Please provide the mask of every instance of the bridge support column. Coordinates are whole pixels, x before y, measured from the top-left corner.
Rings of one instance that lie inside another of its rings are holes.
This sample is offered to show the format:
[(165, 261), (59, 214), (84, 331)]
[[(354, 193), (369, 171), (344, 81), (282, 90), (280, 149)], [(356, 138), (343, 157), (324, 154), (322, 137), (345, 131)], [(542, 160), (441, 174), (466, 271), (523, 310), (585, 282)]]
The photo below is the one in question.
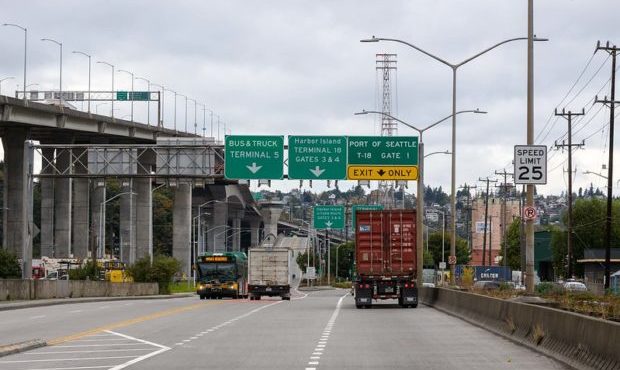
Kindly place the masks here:
[[(53, 257), (54, 249), (54, 178), (40, 178), (41, 196), (41, 224), (40, 228), (41, 252), (41, 256)], [(52, 171), (49, 163), (53, 163), (54, 157), (54, 148), (45, 148), (42, 150), (43, 160), (43, 173), (51, 173)]]
[[(89, 180), (86, 178), (75, 178), (73, 181), (73, 200), (72, 204), (73, 208), (72, 225), (71, 229), (73, 237), (72, 242), (74, 258), (79, 258), (83, 259), (88, 257), (89, 245)], [(76, 157), (74, 169), (75, 173), (88, 173), (88, 151), (85, 149), (77, 149), (73, 151)]]
[[(54, 258), (68, 258), (71, 253), (71, 236), (72, 214), (71, 210), (72, 196), (72, 178), (56, 178), (54, 181), (54, 217), (55, 221), (54, 234)], [(56, 168), (62, 173), (68, 173), (70, 164), (70, 153), (68, 149), (57, 150), (56, 159)]]
[(267, 202), (261, 203), (261, 209), (260, 209), (264, 224), (264, 237), (266, 237), (270, 234), (273, 234), (277, 238), (278, 230), (277, 228), (279, 219), (283, 209), (283, 202), (276, 201)]
[(28, 138), (29, 130), (22, 128), (10, 128), (2, 138), (4, 154), (4, 183), (3, 236), (3, 248), (24, 260), (22, 267), (22, 277), (31, 278), (32, 243), (28, 240), (28, 217), (30, 212), (28, 200), (30, 196), (27, 192), (27, 163), (25, 163), (24, 141)]
[(188, 279), (191, 275), (190, 246), (191, 248), (191, 211), (192, 189), (191, 184), (187, 183), (179, 182), (175, 191), (175, 195), (173, 207), (173, 247), (172, 251), (173, 257), (180, 261), (181, 265), (181, 271)]
[(207, 243), (207, 250), (210, 252), (226, 252), (226, 240), (228, 224), (227, 222), (228, 218), (228, 204), (224, 202), (218, 202), (213, 204), (211, 214), (208, 218)]
[(122, 183), (121, 192), (128, 193), (120, 197), (120, 251), (121, 259), (123, 262), (131, 264), (135, 262), (136, 256), (136, 196), (133, 184), (134, 179), (125, 179)]
[(97, 258), (103, 258), (105, 254), (105, 249), (106, 207), (101, 208), (101, 203), (106, 201), (106, 195), (105, 178), (97, 178), (92, 180), (92, 189), (90, 194), (91, 202), (91, 229), (97, 250)]
[(250, 221), (250, 227), (251, 239), (250, 237), (251, 244), (250, 242), (250, 247), (255, 247), (259, 245), (260, 241), (260, 234), (259, 236), (260, 231), (261, 219), (259, 218), (251, 218)]
[[(153, 251), (152, 228), (152, 185), (151, 178), (137, 178), (133, 180), (136, 194), (136, 258), (139, 259), (146, 257), (152, 258)], [(138, 168), (138, 173), (143, 174), (154, 166), (156, 160), (153, 152), (149, 150), (148, 155), (144, 152), (138, 154), (141, 164)]]
[(232, 251), (235, 252), (239, 252), (240, 250), (241, 238), (241, 234), (243, 231), (241, 228), (241, 218), (237, 215), (235, 215), (232, 219)]

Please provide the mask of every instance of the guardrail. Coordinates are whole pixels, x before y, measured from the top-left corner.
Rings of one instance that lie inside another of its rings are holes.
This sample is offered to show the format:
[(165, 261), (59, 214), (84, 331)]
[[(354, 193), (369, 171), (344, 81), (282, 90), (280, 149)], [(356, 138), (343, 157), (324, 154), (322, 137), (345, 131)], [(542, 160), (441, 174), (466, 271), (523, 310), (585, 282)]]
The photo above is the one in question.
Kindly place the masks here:
[(112, 283), (104, 281), (60, 280), (32, 280), (10, 279), (0, 279), (0, 301), (11, 300), (27, 300), (61, 298), (104, 297), (141, 296), (158, 294), (158, 283)]
[(494, 333), (544, 354), (575, 368), (620, 369), (620, 323), (591, 317), (562, 310), (531, 304), (509, 301), (472, 293), (442, 288), (420, 288), (420, 302), (484, 328)]

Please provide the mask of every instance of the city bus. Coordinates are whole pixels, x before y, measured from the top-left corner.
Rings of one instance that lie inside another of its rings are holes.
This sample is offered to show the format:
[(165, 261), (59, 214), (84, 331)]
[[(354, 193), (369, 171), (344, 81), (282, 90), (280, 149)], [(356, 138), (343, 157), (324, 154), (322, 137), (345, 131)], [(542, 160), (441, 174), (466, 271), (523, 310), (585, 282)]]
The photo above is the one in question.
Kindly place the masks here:
[(198, 257), (195, 267), (197, 274), (197, 295), (202, 299), (220, 299), (223, 297), (230, 297), (234, 299), (247, 297), (247, 270), (248, 266), (247, 255), (242, 252), (232, 252), (214, 253), (210, 252)]

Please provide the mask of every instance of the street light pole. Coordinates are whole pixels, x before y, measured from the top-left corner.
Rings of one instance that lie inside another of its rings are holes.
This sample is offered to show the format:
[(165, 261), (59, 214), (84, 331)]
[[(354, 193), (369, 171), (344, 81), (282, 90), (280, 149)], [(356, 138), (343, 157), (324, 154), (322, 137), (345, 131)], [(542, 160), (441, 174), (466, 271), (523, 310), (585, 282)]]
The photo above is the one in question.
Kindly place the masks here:
[(112, 93), (111, 102), (111, 118), (114, 118), (114, 102), (115, 98), (114, 87), (114, 82), (115, 66), (107, 62), (103, 61), (98, 61), (95, 63), (102, 64), (106, 65), (110, 67), (111, 67), (112, 76), (111, 77), (111, 95)]
[(2, 82), (6, 80), (13, 79), (15, 78), (13, 77), (6, 77), (1, 79), (0, 80), (0, 96), (2, 93)]
[(91, 113), (91, 55), (85, 53), (80, 51), (74, 51), (71, 53), (76, 54), (80, 54), (87, 57), (88, 59), (88, 109), (88, 113)]
[(157, 103), (159, 104), (158, 108), (158, 112), (159, 116), (158, 123), (159, 126), (164, 127), (164, 110), (165, 106), (164, 102), (165, 98), (165, 93), (166, 89), (165, 89), (164, 85), (154, 84), (156, 83), (151, 83), (151, 86), (155, 86), (160, 88), (161, 90), (159, 97), (160, 97), (160, 101)]
[(194, 135), (197, 135), (197, 103), (195, 99), (190, 99), (188, 100), (193, 101), (194, 105)]
[(131, 92), (130, 96), (131, 100), (131, 120), (133, 123), (134, 119), (134, 79), (135, 81), (134, 74), (131, 72), (126, 70), (120, 69), (119, 68), (118, 72), (123, 72), (129, 74), (131, 77)]
[(150, 97), (151, 92), (150, 91), (151, 87), (151, 83), (148, 79), (140, 77), (135, 77), (135, 79), (140, 80), (147, 82), (148, 99), (147, 104), (147, 125), (151, 126), (150, 125), (150, 105), (151, 95)]
[[(59, 66), (60, 64), (59, 79), (59, 92), (60, 94), (59, 99), (62, 106), (63, 99), (62, 78), (62, 67), (63, 47), (62, 43), (57, 41), (53, 39), (46, 38), (42, 38), (41, 41), (46, 41), (54, 43), (58, 45), (59, 46), (60, 56), (60, 61)], [(26, 92), (24, 85), (24, 97)]]
[(104, 244), (105, 242), (103, 234), (104, 226), (103, 213), (105, 205), (109, 202), (123, 195), (129, 194), (133, 196), (138, 194), (137, 193), (131, 192), (122, 192), (104, 201), (100, 202), (99, 223), (99, 250), (97, 254), (97, 257), (101, 256), (103, 258), (105, 251)]
[[(452, 117), (458, 114), (465, 113), (474, 113), (485, 114), (488, 112), (477, 110), (465, 110), (456, 112), (424, 128), (420, 129), (387, 113), (378, 111), (363, 111), (354, 114), (359, 115), (372, 113), (383, 115), (404, 125), (418, 132), (419, 134), (418, 157), (419, 166), (417, 188), (417, 202), (418, 202), (416, 214), (416, 230), (423, 230), (424, 208), (425, 208), (424, 201), (424, 147), (423, 136), (424, 132), (430, 129)], [(418, 284), (423, 281), (423, 248), (421, 247), (423, 244), (423, 233), (416, 232), (416, 245), (418, 246), (416, 255), (417, 261), (416, 267)]]
[[(412, 44), (402, 40), (389, 38), (378, 38), (373, 36), (372, 38), (360, 40), (362, 42), (372, 42), (387, 41), (400, 43), (408, 46), (451, 68), (452, 72), (452, 141), (452, 146), (451, 150), (452, 154), (451, 177), (451, 241), (450, 252), (452, 256), (455, 256), (456, 250), (456, 159), (456, 88), (457, 72), (458, 68), (496, 48), (504, 44), (515, 41), (524, 40), (528, 40), (528, 37), (521, 37), (508, 39), (500, 42), (456, 64), (451, 63), (420, 48)], [(455, 285), (455, 265), (450, 265), (450, 281), (451, 285)], [(539, 38), (535, 38), (534, 41), (547, 41), (547, 39)]]
[(26, 80), (27, 72), (27, 28), (16, 24), (6, 23), (4, 23), (3, 26), (7, 26), (14, 27), (20, 29), (25, 32), (24, 33), (24, 65), (23, 70), (24, 68), (23, 77), (23, 84), (24, 88), (23, 95), (24, 93), (23, 99), (26, 100), (26, 94), (25, 89), (27, 84)]

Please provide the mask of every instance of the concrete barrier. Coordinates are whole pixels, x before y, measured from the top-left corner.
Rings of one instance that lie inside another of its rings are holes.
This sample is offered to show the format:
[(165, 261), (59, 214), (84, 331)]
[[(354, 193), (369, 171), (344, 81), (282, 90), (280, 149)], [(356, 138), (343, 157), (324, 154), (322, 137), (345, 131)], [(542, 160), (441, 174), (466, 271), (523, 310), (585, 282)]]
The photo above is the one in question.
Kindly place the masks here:
[(113, 283), (102, 281), (90, 281), (42, 280), (0, 279), (0, 301), (11, 300), (23, 300), (42, 299), (65, 298), (98, 297), (113, 297), (134, 296), (157, 295), (159, 291), (157, 283)]
[(420, 293), (420, 302), (463, 319), (516, 342), (524, 345), (576, 368), (620, 369), (620, 323), (600, 319), (557, 309), (530, 304), (508, 301), (472, 293), (440, 288), (421, 288)]

